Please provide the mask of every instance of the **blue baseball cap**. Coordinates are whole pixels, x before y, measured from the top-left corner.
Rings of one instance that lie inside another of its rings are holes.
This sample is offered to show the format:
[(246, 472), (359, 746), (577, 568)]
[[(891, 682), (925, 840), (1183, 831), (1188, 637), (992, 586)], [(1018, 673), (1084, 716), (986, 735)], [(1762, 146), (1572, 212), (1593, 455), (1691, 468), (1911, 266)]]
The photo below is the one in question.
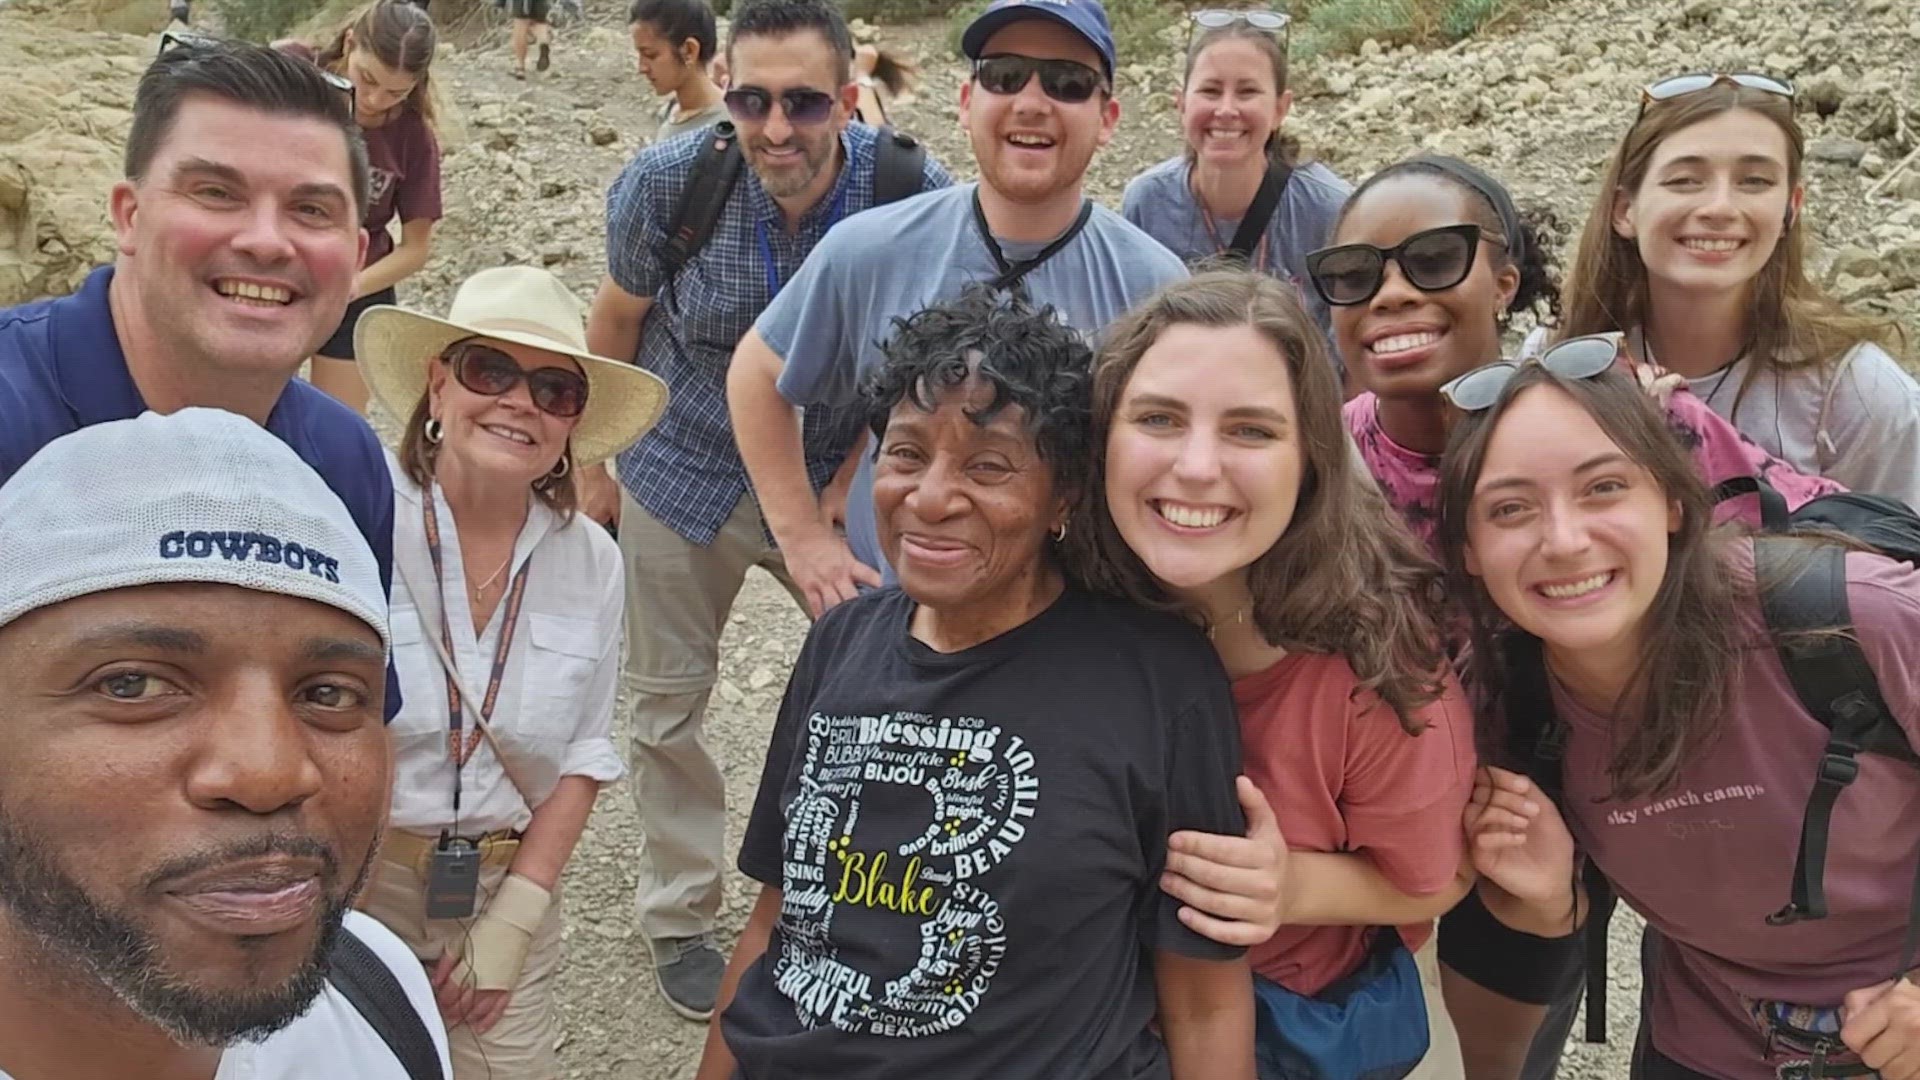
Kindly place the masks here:
[(990, 37), (1002, 27), (1024, 19), (1043, 18), (1062, 24), (1082, 36), (1101, 57), (1103, 73), (1110, 87), (1113, 83), (1116, 51), (1108, 17), (1099, 0), (996, 0), (966, 28), (961, 41), (962, 52), (969, 59), (978, 59)]

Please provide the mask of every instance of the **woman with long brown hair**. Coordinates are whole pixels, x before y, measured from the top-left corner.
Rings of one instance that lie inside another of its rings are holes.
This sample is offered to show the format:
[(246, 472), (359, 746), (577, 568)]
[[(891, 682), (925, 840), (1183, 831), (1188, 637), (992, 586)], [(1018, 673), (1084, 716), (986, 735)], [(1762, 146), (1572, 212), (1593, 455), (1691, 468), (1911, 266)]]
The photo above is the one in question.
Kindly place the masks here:
[(1566, 287), (1564, 336), (1628, 330), (1635, 354), (1686, 377), (1695, 393), (1764, 448), (1806, 473), (1830, 477), (1849, 488), (1920, 503), (1920, 386), (1894, 361), (1902, 342), (1896, 323), (1847, 310), (1808, 277), (1803, 135), (1795, 119), (1791, 84), (1768, 75), (1699, 73), (1668, 78), (1645, 88), (1641, 113), (1616, 148), (1594, 201)]
[[(1273, 809), (1286, 849), (1279, 931), (1254, 945), (1262, 1075), (1290, 1075), (1278, 1063), (1314, 1053), (1285, 1018), (1309, 1011), (1321, 1016), (1363, 985), (1396, 1009), (1391, 1015), (1348, 1012), (1332, 1018), (1342, 1052), (1381, 1051), (1365, 1075), (1459, 1077), (1463, 1072), (1432, 954), (1433, 920), (1459, 900), (1471, 884), (1460, 825), (1475, 761), (1471, 717), (1446, 662), (1439, 570), (1364, 473), (1341, 426), (1341, 389), (1319, 331), (1288, 285), (1262, 274), (1216, 271), (1168, 287), (1115, 324), (1097, 366), (1094, 390), (1094, 462), (1088, 497), (1075, 518), (1079, 571), (1091, 586), (1204, 623), (1234, 683), (1247, 774)], [(1195, 880), (1168, 888), (1192, 906), (1231, 916), (1235, 905), (1198, 884), (1212, 876), (1182, 855), (1187, 837), (1176, 837), (1168, 870)], [(1424, 1018), (1432, 1039), (1392, 1048)]]
[[(1785, 918), (1814, 777), (1828, 751), (1829, 729), (1808, 711), (1781, 661), (1783, 644), (1762, 612), (1762, 596), (1834, 550), (1815, 538), (1760, 571), (1754, 539), (1713, 530), (1708, 491), (1665, 420), (1627, 372), (1546, 354), (1540, 363), (1496, 365), (1448, 388), (1463, 411), (1444, 459), (1441, 536), (1454, 592), (1471, 610), (1474, 645), (1468, 681), (1493, 724), (1486, 745), (1517, 756), (1501, 763), (1519, 767), (1539, 737), (1505, 738), (1523, 723), (1559, 732), (1556, 799), (1514, 771), (1484, 769), (1468, 813), (1480, 894), (1508, 925), (1546, 939), (1568, 934), (1586, 911), (1578, 860), (1590, 860), (1621, 898), (1647, 918), (1644, 1004), (1632, 1080), (1760, 1080), (1875, 1075), (1891, 1080), (1920, 1077), (1920, 990), (1905, 979), (1914, 960), (1907, 927), (1920, 847), (1920, 775), (1888, 753), (1860, 753), (1857, 776), (1833, 804), (1823, 867), (1828, 918)], [(1873, 551), (1846, 549), (1832, 571), (1852, 614), (1848, 634), (1875, 675), (1887, 718), (1911, 746), (1920, 730), (1920, 568)]]
[[(363, 132), (373, 175), (365, 223), (369, 242), (349, 307), (339, 327), (313, 358), (311, 382), (362, 413), (367, 409), (368, 389), (355, 361), (354, 330), (361, 315), (372, 306), (396, 303), (395, 285), (417, 273), (430, 258), (432, 232), (441, 215), (440, 150), (434, 130), (435, 116), (430, 71), (437, 44), (436, 30), (425, 9), (407, 0), (377, 0), (350, 19), (318, 50), (300, 43), (280, 43), (282, 50), (303, 54), (323, 68), (353, 81), (356, 119)], [(388, 229), (397, 218), (402, 233), (396, 245)]]

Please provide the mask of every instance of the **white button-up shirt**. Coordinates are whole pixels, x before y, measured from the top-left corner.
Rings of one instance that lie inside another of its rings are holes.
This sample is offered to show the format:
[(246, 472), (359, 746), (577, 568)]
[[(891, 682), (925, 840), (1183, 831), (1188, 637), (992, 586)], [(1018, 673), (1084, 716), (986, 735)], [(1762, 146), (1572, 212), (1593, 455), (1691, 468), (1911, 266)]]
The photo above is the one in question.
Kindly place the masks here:
[[(604, 783), (619, 779), (626, 769), (611, 740), (612, 719), (624, 656), (624, 576), (619, 547), (603, 528), (579, 515), (567, 522), (535, 499), (503, 576), (509, 583), (524, 565), (529, 577), (490, 726), (517, 780), (528, 787), (525, 800), (503, 770), (492, 741), (481, 739), (461, 772), (460, 836), (523, 828), (564, 776), (581, 775)], [(396, 757), (391, 826), (429, 836), (454, 825), (454, 766), (448, 751), (449, 707), (447, 684), (434, 640), (439, 639), (441, 605), (423, 523), (422, 491), (388, 453), (395, 492), (394, 576), (390, 628), (404, 706), (388, 728)], [(481, 633), (474, 634), (468, 580), (450, 506), (436, 486), (448, 623), (463, 696), (469, 694), (467, 732), (485, 694), (508, 605), (503, 598)]]

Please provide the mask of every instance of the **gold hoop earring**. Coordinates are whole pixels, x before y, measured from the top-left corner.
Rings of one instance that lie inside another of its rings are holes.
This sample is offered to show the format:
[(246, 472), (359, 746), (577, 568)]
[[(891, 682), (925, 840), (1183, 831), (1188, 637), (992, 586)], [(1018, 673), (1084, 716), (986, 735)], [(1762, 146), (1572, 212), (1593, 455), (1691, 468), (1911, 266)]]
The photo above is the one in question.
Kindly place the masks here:
[(1068, 533), (1068, 524), (1064, 519), (1052, 533), (1052, 537), (1055, 543), (1063, 543)]

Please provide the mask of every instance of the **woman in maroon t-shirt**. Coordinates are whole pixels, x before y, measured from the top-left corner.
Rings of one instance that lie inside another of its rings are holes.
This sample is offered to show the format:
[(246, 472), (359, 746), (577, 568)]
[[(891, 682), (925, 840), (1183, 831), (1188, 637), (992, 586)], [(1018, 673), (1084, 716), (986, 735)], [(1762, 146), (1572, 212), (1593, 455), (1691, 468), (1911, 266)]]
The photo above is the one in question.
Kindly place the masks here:
[[(435, 135), (429, 69), (436, 47), (436, 31), (424, 8), (406, 0), (378, 0), (341, 29), (318, 53), (299, 43), (281, 44), (282, 50), (305, 55), (323, 68), (353, 80), (356, 116), (365, 137), (371, 171), (371, 188), (365, 223), (370, 239), (351, 302), (339, 327), (313, 358), (311, 381), (322, 390), (364, 413), (369, 393), (356, 364), (353, 331), (362, 312), (376, 305), (396, 303), (395, 285), (420, 270), (429, 259), (432, 231), (442, 212), (439, 147)], [(396, 217), (402, 227), (397, 246), (388, 231)]]
[[(1775, 913), (1790, 896), (1808, 797), (1830, 733), (1800, 702), (1761, 611), (1760, 586), (1796, 569), (1757, 572), (1752, 540), (1713, 532), (1708, 493), (1688, 454), (1630, 375), (1614, 369), (1583, 379), (1532, 363), (1461, 407), (1475, 409), (1455, 427), (1442, 471), (1440, 538), (1453, 580), (1474, 614), (1473, 685), (1488, 690), (1487, 715), (1539, 716), (1540, 708), (1507, 695), (1509, 686), (1542, 683), (1563, 729), (1558, 806), (1518, 773), (1485, 769), (1468, 814), (1482, 895), (1508, 926), (1550, 938), (1575, 927), (1583, 856), (1648, 923), (1644, 1002), (1631, 1080), (1766, 1080), (1875, 1074), (1889, 1080), (1920, 1078), (1920, 995), (1901, 956), (1920, 845), (1920, 776), (1887, 753), (1861, 753), (1856, 780), (1834, 802), (1823, 874), (1830, 917), (1782, 921)], [(1874, 672), (1887, 711), (1910, 746), (1920, 742), (1920, 570), (1876, 552), (1848, 550), (1843, 564), (1852, 638)]]

